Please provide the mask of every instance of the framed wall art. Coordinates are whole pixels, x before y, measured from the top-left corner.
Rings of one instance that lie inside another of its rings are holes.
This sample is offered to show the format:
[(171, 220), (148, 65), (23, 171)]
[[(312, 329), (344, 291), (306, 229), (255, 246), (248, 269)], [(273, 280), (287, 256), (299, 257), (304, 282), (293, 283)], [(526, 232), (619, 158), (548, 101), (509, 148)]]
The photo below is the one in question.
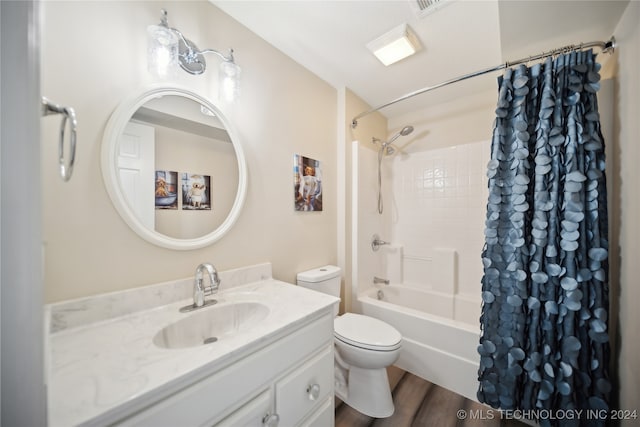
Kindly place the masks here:
[(210, 191), (211, 187), (211, 179), (209, 175), (204, 175), (189, 173), (182, 173), (182, 210), (211, 210), (211, 195)]
[(173, 171), (166, 171), (163, 170), (155, 172), (155, 209), (178, 209), (178, 198), (177, 196), (178, 184), (177, 172)]
[(293, 167), (294, 175), (294, 209), (297, 211), (323, 211), (322, 198), (322, 170), (320, 161), (310, 158), (295, 154)]

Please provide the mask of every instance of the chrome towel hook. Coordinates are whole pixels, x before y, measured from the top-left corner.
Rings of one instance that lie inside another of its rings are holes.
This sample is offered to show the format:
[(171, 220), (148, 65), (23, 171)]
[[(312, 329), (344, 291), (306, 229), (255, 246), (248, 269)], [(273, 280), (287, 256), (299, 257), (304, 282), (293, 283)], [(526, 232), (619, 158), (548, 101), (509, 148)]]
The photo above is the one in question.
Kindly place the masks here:
[[(59, 136), (59, 169), (61, 177), (65, 182), (71, 178), (75, 160), (76, 144), (77, 122), (75, 111), (72, 107), (67, 107), (61, 106), (52, 102), (43, 96), (42, 99), (42, 115), (47, 116), (53, 114), (61, 114), (63, 115), (60, 127)], [(65, 160), (64, 153), (64, 140), (67, 121), (69, 121), (70, 127), (70, 151), (68, 164)]]

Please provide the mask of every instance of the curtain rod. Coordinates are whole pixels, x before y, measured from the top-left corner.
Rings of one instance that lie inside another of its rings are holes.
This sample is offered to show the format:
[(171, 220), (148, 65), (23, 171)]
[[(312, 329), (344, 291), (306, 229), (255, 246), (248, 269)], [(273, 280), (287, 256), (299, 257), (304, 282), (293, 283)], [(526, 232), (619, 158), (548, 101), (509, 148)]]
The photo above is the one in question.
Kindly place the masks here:
[(358, 124), (358, 119), (399, 102), (423, 93), (461, 81), (474, 77), (522, 64), (552, 56), (593, 47), (597, 47), (602, 49), (601, 53), (613, 53), (616, 46), (616, 40), (613, 36), (607, 41), (597, 41), (585, 43), (581, 43), (577, 45), (569, 45), (547, 52), (514, 61), (509, 61), (494, 67), (488, 68), (451, 79), (432, 86), (426, 87), (409, 93), (400, 97), (359, 114), (352, 119), (351, 127), (355, 129)]

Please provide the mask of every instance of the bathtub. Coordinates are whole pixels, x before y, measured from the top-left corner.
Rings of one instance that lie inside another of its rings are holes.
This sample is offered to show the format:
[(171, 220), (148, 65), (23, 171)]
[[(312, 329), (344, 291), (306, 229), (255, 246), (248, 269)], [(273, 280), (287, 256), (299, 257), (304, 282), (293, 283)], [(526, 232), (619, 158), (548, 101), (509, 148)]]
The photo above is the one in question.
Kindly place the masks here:
[(479, 342), (479, 323), (475, 325), (447, 318), (450, 314), (451, 297), (398, 284), (392, 284), (387, 286), (371, 288), (358, 296), (358, 301), (363, 314), (382, 320), (396, 328), (403, 336), (401, 355), (395, 365), (424, 379), (476, 401), (479, 356), (476, 349)]

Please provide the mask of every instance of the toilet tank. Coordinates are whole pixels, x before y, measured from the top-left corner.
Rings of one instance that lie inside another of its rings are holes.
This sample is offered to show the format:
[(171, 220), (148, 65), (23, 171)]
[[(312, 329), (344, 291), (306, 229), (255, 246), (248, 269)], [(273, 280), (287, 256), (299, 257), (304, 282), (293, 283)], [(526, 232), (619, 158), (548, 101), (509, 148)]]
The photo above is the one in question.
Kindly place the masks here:
[(297, 274), (297, 285), (335, 296), (336, 297), (340, 298), (341, 282), (341, 269), (336, 266), (329, 265), (302, 272)]

